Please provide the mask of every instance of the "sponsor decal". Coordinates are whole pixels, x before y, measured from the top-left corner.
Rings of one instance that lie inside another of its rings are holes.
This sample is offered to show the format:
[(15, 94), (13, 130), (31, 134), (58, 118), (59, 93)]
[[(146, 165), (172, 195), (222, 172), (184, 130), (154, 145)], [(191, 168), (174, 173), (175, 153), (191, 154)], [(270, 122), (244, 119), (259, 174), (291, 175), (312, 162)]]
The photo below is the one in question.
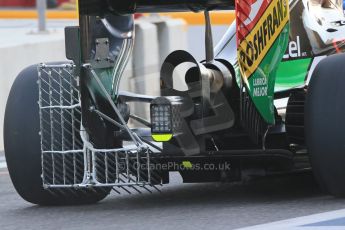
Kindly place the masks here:
[(296, 40), (292, 40), (289, 42), (287, 50), (284, 56), (283, 55), (283, 59), (293, 59), (302, 57), (306, 57), (307, 55), (307, 53), (301, 51), (301, 47), (300, 36), (296, 36)]
[(268, 87), (267, 78), (265, 77), (260, 77), (262, 78), (258, 78), (254, 79), (253, 84), (253, 97), (263, 97), (268, 95)]
[[(273, 0), (268, 6), (266, 10), (262, 15), (256, 24), (243, 40), (239, 39), (238, 44), (238, 59), (240, 66), (240, 70), (244, 78), (248, 78), (255, 72), (266, 55), (269, 51), (289, 20), (288, 0)], [(264, 89), (257, 93), (259, 95), (264, 93)], [(243, 24), (241, 28), (239, 29), (244, 29)]]

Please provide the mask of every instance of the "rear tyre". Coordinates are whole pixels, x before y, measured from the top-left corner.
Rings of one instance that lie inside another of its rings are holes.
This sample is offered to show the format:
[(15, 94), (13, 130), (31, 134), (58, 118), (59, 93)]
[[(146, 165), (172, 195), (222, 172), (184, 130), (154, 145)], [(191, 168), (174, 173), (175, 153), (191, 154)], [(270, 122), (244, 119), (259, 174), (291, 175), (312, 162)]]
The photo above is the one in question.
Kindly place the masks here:
[(310, 156), (311, 163), (315, 177), (323, 190), (335, 196), (345, 196), (345, 99), (345, 54), (339, 55), (333, 55), (322, 60), (317, 66), (313, 74), (308, 90), (306, 102), (305, 116), (306, 138), (307, 146)]
[(43, 184), (41, 176), (42, 172), (41, 159), (41, 148), (39, 132), (40, 128), (39, 109), (38, 103), (39, 95), (37, 66), (30, 66), (20, 73), (12, 86), (6, 107), (4, 125), (4, 135), (5, 155), (11, 179), (16, 190), (23, 199), (34, 204), (45, 205), (59, 205), (88, 204), (95, 203), (105, 198), (108, 194), (110, 190), (96, 189), (62, 189), (49, 191), (44, 189), (42, 185)]

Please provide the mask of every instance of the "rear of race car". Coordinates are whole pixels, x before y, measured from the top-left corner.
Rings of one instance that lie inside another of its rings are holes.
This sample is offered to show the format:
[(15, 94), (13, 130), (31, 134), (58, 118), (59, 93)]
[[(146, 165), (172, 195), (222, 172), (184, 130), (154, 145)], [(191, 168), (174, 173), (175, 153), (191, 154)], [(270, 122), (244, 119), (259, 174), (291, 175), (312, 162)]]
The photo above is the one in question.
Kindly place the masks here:
[[(185, 183), (227, 181), (238, 181), (249, 177), (300, 171), (310, 168), (303, 132), (304, 125), (305, 80), (300, 87), (292, 87), (284, 91), (276, 91), (276, 81), (280, 80), (281, 67), (291, 35), (289, 2), (285, 0), (256, 1), (194, 0), (155, 0), (105, 1), (79, 1), (79, 26), (66, 28), (66, 55), (70, 62), (41, 64), (24, 70), (15, 82), (7, 105), (5, 123), (5, 151), (12, 180), (19, 194), (27, 201), (38, 204), (78, 204), (93, 203), (103, 199), (110, 191), (138, 192), (160, 190), (160, 186), (169, 182), (169, 171), (179, 171)], [(160, 73), (160, 96), (141, 95), (134, 92), (124, 92), (119, 89), (123, 73), (132, 52), (135, 40), (134, 13), (159, 12), (172, 12), (177, 11), (203, 11), (205, 16), (205, 61), (199, 62), (187, 51), (179, 50), (172, 52), (163, 62)], [(236, 9), (236, 20), (214, 50), (210, 11)], [(180, 91), (174, 85), (174, 71), (187, 62), (189, 67), (184, 72), (186, 90)], [(128, 105), (133, 102), (139, 102), (149, 108), (150, 116), (146, 119), (133, 113)], [(277, 98), (290, 98), (284, 114), (280, 113), (274, 103)], [(129, 124), (132, 119), (141, 125), (137, 127)], [(19, 113), (28, 113), (25, 118), (20, 118)], [(26, 102), (18, 107), (18, 101)]]

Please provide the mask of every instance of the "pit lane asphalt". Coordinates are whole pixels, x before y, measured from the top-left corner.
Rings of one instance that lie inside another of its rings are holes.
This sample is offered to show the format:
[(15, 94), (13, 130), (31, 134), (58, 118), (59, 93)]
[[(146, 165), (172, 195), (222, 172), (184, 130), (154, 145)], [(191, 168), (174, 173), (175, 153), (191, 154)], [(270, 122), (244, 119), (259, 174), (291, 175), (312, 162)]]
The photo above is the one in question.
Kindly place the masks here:
[(0, 230), (15, 229), (107, 229), (215, 229), (232, 229), (260, 224), (323, 212), (345, 208), (345, 199), (338, 199), (322, 194), (317, 187), (310, 174), (306, 174), (273, 178), (267, 178), (239, 184), (180, 184), (180, 178), (175, 174), (172, 178), (172, 184), (163, 187), (162, 193), (127, 195), (117, 195), (113, 193), (105, 200), (95, 205), (68, 207), (41, 207), (27, 203), (18, 196), (13, 187), (6, 169), (0, 169)]

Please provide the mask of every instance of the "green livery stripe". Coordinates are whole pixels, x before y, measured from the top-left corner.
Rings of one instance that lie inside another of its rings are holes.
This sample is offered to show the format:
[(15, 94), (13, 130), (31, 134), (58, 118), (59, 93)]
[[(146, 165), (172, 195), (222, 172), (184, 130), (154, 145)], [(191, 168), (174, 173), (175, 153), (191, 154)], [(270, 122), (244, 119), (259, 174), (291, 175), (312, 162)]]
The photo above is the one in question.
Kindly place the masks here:
[(274, 113), (274, 88), (276, 80), (277, 72), (278, 67), (285, 52), (288, 41), (289, 24), (287, 24), (282, 31), (260, 64), (258, 69), (252, 74), (251, 78), (249, 78), (247, 86), (249, 89), (249, 93), (256, 107), (263, 118), (266, 122), (270, 124), (274, 124), (275, 120)]
[(296, 87), (303, 85), (304, 85), (306, 76), (308, 72), (309, 67), (313, 59), (309, 58), (304, 58), (306, 59), (301, 59), (281, 62), (279, 66), (277, 71), (277, 75), (275, 89), (276, 92), (279, 91)]

